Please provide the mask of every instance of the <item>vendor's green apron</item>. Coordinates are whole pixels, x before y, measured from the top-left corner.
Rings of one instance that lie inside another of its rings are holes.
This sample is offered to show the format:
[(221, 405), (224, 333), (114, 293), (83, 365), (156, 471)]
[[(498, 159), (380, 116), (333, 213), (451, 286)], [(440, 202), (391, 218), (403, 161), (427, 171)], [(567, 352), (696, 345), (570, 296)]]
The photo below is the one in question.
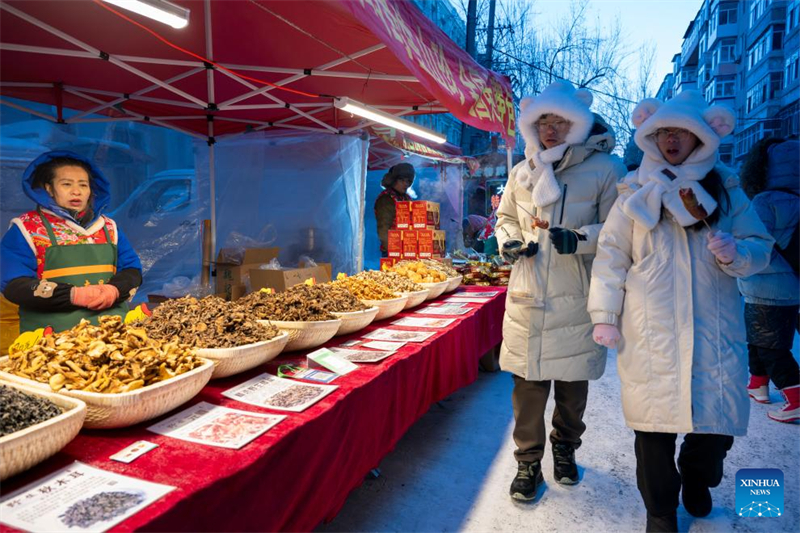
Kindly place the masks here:
[[(103, 228), (106, 238), (106, 244), (87, 244), (59, 245), (51, 225), (45, 216), (39, 211), (40, 216), (47, 231), (52, 245), (45, 250), (42, 278), (52, 282), (67, 283), (79, 287), (107, 282), (116, 273), (117, 246), (112, 243), (105, 223)], [(124, 317), (129, 309), (125, 301), (102, 311), (94, 311), (84, 308), (71, 311), (58, 312), (48, 311), (37, 311), (20, 307), (20, 332), (31, 331), (43, 327), (50, 326), (57, 332), (71, 328), (85, 318), (97, 324), (97, 317), (104, 315), (119, 315)]]

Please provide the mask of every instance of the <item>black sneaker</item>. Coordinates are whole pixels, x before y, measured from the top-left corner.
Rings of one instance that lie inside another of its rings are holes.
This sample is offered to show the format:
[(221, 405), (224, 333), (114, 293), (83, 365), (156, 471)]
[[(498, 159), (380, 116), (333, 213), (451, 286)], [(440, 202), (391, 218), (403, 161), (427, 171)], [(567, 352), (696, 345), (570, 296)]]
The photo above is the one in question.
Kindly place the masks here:
[(536, 496), (537, 491), (539, 487), (544, 481), (541, 469), (540, 461), (530, 462), (519, 461), (518, 464), (518, 471), (512, 483), (509, 491), (512, 498), (519, 500), (526, 501), (533, 500)]
[(678, 532), (677, 512), (674, 512), (668, 515), (657, 517), (647, 513), (646, 532), (649, 533), (674, 533)]
[(552, 446), (554, 465), (554, 477), (557, 482), (564, 485), (573, 485), (579, 483), (579, 475), (575, 459), (575, 450), (570, 444), (554, 443)]
[(685, 508), (692, 516), (700, 518), (705, 517), (710, 514), (713, 506), (712, 498), (710, 492), (709, 487), (699, 480), (680, 469), (682, 489), (682, 500)]

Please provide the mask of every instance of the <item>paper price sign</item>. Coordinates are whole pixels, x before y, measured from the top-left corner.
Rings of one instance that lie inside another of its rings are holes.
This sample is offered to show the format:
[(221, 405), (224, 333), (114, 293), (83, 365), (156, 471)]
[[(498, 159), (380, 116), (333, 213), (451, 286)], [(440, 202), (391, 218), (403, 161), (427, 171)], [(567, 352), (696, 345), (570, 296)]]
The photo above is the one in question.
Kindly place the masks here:
[(330, 371), (340, 375), (344, 375), (355, 370), (359, 367), (351, 362), (344, 359), (329, 349), (323, 348), (307, 355), (307, 366), (311, 367), (315, 365), (323, 367)]

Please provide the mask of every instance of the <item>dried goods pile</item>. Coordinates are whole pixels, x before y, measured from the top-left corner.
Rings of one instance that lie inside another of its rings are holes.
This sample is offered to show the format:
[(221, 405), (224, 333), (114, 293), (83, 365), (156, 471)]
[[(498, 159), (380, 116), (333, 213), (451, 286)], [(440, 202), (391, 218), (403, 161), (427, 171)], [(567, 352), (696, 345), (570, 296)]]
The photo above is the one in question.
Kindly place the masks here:
[(420, 291), (424, 290), (424, 287), (420, 286), (409, 279), (395, 272), (389, 271), (376, 271), (375, 270), (362, 272), (354, 276), (354, 278), (371, 280), (381, 284), (393, 292), (400, 293)]
[(189, 296), (167, 301), (155, 308), (151, 317), (142, 324), (150, 337), (156, 339), (175, 339), (196, 348), (230, 348), (270, 340), (280, 333), (276, 327), (259, 323), (255, 318), (235, 302), (230, 302), (214, 296), (209, 296), (199, 300)]
[(460, 269), (463, 276), (463, 283), (466, 285), (489, 286), (507, 286), (512, 268), (511, 265), (499, 265), (492, 263), (486, 263), (470, 261)]
[(449, 278), (460, 276), (460, 275), (455, 269), (440, 261), (429, 259), (421, 259), (420, 262), (432, 269), (442, 272)]
[(273, 294), (269, 294), (259, 291), (252, 293), (237, 301), (241, 308), (253, 318), (261, 320), (290, 321), (316, 321), (333, 320), (337, 318), (329, 312), (324, 291), (318, 287), (303, 285), (297, 285), (284, 292)]
[[(330, 283), (321, 285), (308, 287), (308, 291), (311, 295), (315, 290), (319, 290), (319, 296), (323, 301), (324, 305), (329, 312), (336, 312), (338, 313), (362, 311), (369, 308), (344, 287)], [(290, 290), (295, 289), (293, 286)]]
[(393, 291), (382, 284), (371, 279), (355, 277), (344, 277), (331, 283), (333, 286), (343, 287), (360, 300), (387, 300), (397, 298), (398, 294)]
[(144, 494), (118, 491), (112, 492), (101, 492), (89, 498), (78, 501), (69, 507), (59, 518), (68, 527), (88, 528), (99, 522), (106, 521), (123, 514), (130, 509), (142, 503), (145, 499)]
[(416, 283), (435, 283), (442, 282), (447, 280), (447, 275), (443, 272), (439, 270), (435, 270), (421, 261), (401, 261), (389, 269), (407, 278)]
[(94, 326), (86, 320), (69, 330), (41, 338), (30, 348), (23, 350), (11, 349), (9, 358), (0, 369), (11, 374), (49, 384), (54, 392), (62, 389), (106, 393), (116, 393), (127, 392), (177, 376), (200, 366), (205, 362), (196, 356), (191, 348), (174, 340), (166, 342), (149, 338), (143, 328), (126, 325), (119, 316), (104, 316), (99, 318), (100, 326)]
[(62, 414), (62, 410), (48, 399), (26, 393), (5, 385), (0, 385), (0, 437), (19, 431)]

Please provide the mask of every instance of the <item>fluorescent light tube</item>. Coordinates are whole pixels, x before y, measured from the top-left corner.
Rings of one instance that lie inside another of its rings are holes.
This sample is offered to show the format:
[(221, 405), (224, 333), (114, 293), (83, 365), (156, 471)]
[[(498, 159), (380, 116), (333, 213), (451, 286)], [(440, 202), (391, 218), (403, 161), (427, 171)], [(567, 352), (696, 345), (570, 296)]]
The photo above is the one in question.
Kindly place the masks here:
[(377, 109), (345, 97), (334, 99), (334, 105), (338, 108), (346, 112), (366, 118), (373, 121), (410, 133), (417, 136), (440, 144), (446, 142), (446, 137), (434, 131)]
[(103, 0), (107, 3), (117, 6), (163, 23), (177, 29), (185, 28), (188, 25), (190, 10), (164, 0)]

